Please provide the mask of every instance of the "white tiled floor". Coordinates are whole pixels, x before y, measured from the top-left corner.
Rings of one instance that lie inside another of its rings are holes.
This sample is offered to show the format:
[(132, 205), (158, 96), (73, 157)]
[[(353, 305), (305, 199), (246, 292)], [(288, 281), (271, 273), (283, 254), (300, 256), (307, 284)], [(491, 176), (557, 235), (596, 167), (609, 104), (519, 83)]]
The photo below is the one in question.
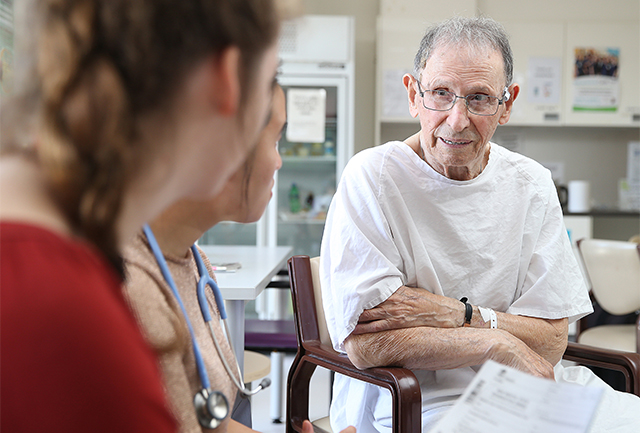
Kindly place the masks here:
[[(309, 410), (309, 416), (313, 420), (327, 416), (329, 412), (330, 380), (330, 374), (327, 369), (317, 368), (312, 378), (310, 388), (310, 394), (311, 398)], [(272, 423), (270, 413), (270, 397), (271, 393), (269, 387), (252, 397), (253, 430), (263, 433), (284, 433), (285, 429), (284, 424), (276, 424)], [(284, 365), (284, 377), (282, 405), (283, 412), (282, 419), (284, 421), (286, 410), (284, 388), (286, 385), (286, 380), (291, 363), (293, 359), (293, 355), (286, 355)], [(257, 382), (252, 385), (257, 386)]]

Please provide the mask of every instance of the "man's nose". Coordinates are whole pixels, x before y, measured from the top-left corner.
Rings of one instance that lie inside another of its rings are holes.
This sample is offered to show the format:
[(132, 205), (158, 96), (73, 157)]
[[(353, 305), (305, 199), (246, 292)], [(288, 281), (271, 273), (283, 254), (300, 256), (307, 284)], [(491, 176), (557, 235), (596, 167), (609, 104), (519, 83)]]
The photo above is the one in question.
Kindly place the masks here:
[(455, 132), (459, 132), (465, 129), (470, 123), (469, 118), (469, 113), (467, 107), (465, 98), (457, 98), (454, 105), (451, 109), (447, 118), (447, 122)]

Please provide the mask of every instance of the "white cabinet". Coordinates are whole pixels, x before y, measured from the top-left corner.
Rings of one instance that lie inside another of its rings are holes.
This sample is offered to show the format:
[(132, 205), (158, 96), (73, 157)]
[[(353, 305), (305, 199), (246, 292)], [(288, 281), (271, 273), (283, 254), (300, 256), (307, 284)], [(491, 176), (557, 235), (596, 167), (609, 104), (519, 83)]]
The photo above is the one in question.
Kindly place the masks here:
[(282, 29), (279, 54), (285, 68), (292, 63), (298, 68), (304, 64), (314, 67), (333, 63), (343, 68), (354, 60), (353, 43), (352, 45), (355, 23), (353, 17), (342, 16), (306, 15), (295, 20), (285, 22)]
[(516, 22), (510, 21), (502, 24), (509, 35), (514, 58), (514, 81), (520, 85), (520, 93), (514, 105), (511, 117), (509, 121), (509, 125), (535, 125), (556, 126), (562, 124), (565, 117), (563, 113), (562, 95), (563, 85), (564, 27), (562, 23), (524, 22)]
[[(336, 76), (310, 75), (288, 73), (278, 78), (288, 98), (291, 90), (306, 90), (322, 89), (326, 91), (325, 143), (295, 142), (288, 141), (286, 126), (279, 144), (283, 164), (277, 175), (277, 192), (269, 207), (276, 206), (277, 218), (269, 221), (269, 233), (277, 233), (277, 244), (294, 246), (293, 254), (319, 255), (321, 242), (327, 210), (345, 165), (353, 153), (353, 109), (350, 103), (353, 99), (353, 84), (349, 75)], [(298, 192), (298, 198), (292, 207), (290, 193), (294, 183)]]
[[(640, 28), (637, 22), (528, 22), (506, 21), (504, 25), (509, 35), (514, 57), (514, 81), (521, 85), (521, 93), (514, 107), (510, 125), (567, 126), (593, 126), (616, 127), (640, 126)], [(589, 76), (597, 83), (580, 91), (580, 79), (576, 80), (576, 49), (592, 49), (604, 54), (609, 50), (619, 53), (619, 65), (616, 78), (597, 75)], [(583, 109), (578, 98), (592, 95), (596, 100), (608, 94), (607, 85), (618, 88), (611, 91), (617, 99), (613, 104), (615, 109)], [(545, 102), (537, 102), (533, 92), (534, 88), (537, 92), (558, 91), (557, 98), (550, 98)], [(558, 68), (548, 67), (548, 89), (542, 77), (534, 75), (544, 70), (545, 62)]]
[(564, 215), (564, 223), (573, 247), (576, 248), (578, 240), (585, 238), (592, 238), (593, 228), (593, 217), (586, 215)]
[(407, 94), (402, 81), (403, 75), (407, 73), (412, 74), (414, 57), (428, 23), (422, 19), (399, 17), (392, 17), (380, 16), (377, 23), (377, 50), (378, 64), (376, 80), (377, 84), (376, 99), (376, 117), (381, 122), (415, 123), (409, 112)]
[[(566, 228), (579, 266), (586, 281), (588, 281), (587, 276), (577, 246), (577, 240), (585, 238), (592, 238), (593, 228), (593, 219), (591, 216), (583, 215), (578, 216), (570, 215), (565, 215), (563, 219)], [(569, 335), (576, 335), (577, 327), (576, 323), (569, 324)]]

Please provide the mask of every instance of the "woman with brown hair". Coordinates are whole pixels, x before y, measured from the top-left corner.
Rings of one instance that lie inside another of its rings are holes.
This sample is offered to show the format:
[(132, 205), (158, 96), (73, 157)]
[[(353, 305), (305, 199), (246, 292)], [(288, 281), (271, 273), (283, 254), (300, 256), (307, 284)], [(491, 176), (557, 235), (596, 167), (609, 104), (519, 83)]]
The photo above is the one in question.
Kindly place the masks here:
[(277, 38), (280, 20), (286, 12), (271, 0), (27, 0), (16, 3), (16, 81), (13, 99), (3, 107), (0, 177), (3, 191), (0, 213), (2, 352), (2, 431), (118, 432), (173, 431), (176, 426), (166, 406), (156, 360), (137, 327), (120, 291), (123, 273), (122, 246), (144, 223), (184, 196), (205, 200), (217, 193), (250, 152), (267, 117), (277, 62)]
[[(275, 86), (269, 121), (259, 136), (257, 144), (244, 163), (230, 178), (220, 192), (212, 199), (204, 201), (182, 200), (171, 206), (142, 230), (124, 250), (127, 278), (124, 291), (146, 339), (157, 353), (170, 407), (177, 420), (180, 433), (200, 433), (213, 429), (217, 432), (251, 432), (250, 408), (246, 396), (257, 391), (246, 391), (233, 353), (220, 322), (221, 314), (210, 286), (205, 290), (206, 302), (212, 318), (209, 328), (202, 315), (196, 289), (201, 278), (197, 263), (203, 263), (207, 277), (215, 278), (207, 255), (193, 244), (211, 227), (223, 221), (249, 223), (259, 220), (271, 198), (275, 172), (281, 167), (282, 163), (277, 147), (286, 120), (285, 95), (281, 86)], [(223, 394), (218, 405), (228, 409), (218, 417), (202, 416), (194, 407), (194, 396), (201, 392), (204, 380), (202, 376), (206, 376), (211, 385), (208, 393)], [(313, 427), (307, 421), (303, 428), (303, 433), (312, 433)], [(161, 267), (170, 274), (171, 283), (164, 277)], [(154, 243), (158, 246), (159, 258), (154, 253)], [(354, 433), (356, 429), (350, 428), (341, 433)]]

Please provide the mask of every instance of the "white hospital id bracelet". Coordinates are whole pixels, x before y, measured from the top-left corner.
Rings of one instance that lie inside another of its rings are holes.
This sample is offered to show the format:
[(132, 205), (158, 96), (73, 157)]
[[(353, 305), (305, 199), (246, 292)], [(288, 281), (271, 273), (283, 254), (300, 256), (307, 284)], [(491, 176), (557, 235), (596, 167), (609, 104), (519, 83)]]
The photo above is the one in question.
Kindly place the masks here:
[(479, 307), (478, 305), (478, 309), (480, 313), (482, 318), (485, 323), (490, 322), (491, 326), (491, 329), (497, 329), (497, 316), (494, 310), (490, 309), (491, 308)]

